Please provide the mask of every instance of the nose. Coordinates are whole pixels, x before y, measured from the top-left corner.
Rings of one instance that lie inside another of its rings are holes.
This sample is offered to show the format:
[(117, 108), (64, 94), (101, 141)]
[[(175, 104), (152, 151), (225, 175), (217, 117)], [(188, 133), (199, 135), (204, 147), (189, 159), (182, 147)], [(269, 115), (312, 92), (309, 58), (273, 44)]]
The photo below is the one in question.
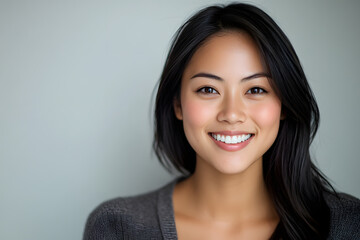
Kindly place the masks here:
[(240, 97), (233, 96), (229, 96), (224, 98), (221, 104), (221, 108), (219, 112), (217, 117), (218, 121), (223, 122), (225, 122), (231, 124), (244, 122), (246, 119), (245, 107), (243, 102)]

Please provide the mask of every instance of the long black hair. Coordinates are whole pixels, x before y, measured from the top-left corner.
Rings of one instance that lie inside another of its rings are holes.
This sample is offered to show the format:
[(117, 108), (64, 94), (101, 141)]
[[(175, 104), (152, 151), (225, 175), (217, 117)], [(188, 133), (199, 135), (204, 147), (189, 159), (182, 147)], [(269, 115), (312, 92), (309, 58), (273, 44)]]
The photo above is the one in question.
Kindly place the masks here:
[(252, 37), (260, 51), (262, 59), (266, 66), (270, 75), (270, 82), (281, 101), (285, 119), (281, 120), (278, 135), (275, 141), (268, 151), (263, 155), (263, 174), (265, 182), (280, 218), (280, 222), (272, 238), (295, 239), (325, 239), (329, 230), (329, 210), (322, 194), (334, 189), (311, 161), (309, 150), (310, 145), (317, 131), (319, 123), (319, 109), (295, 51), (287, 37), (271, 17), (257, 7), (246, 4), (232, 4), (224, 6), (214, 6), (208, 7), (198, 12), (180, 27), (175, 36), (172, 44), (159, 82), (155, 105), (155, 133), (153, 145), (156, 154), (162, 164), (169, 170), (176, 170), (186, 175), (190, 175), (195, 171), (196, 155), (185, 137), (182, 122), (175, 117), (174, 110), (174, 99), (179, 99), (180, 95), (181, 81), (184, 70), (194, 53), (210, 36), (223, 31), (245, 31)]

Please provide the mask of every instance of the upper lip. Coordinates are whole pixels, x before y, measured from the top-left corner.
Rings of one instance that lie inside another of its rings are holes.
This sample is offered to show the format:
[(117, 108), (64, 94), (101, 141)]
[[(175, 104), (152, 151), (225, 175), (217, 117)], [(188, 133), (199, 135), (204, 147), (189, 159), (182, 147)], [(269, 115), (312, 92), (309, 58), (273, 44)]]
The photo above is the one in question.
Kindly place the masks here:
[(231, 136), (238, 135), (242, 135), (253, 134), (248, 132), (242, 131), (218, 131), (216, 132), (209, 132), (212, 134), (217, 134)]

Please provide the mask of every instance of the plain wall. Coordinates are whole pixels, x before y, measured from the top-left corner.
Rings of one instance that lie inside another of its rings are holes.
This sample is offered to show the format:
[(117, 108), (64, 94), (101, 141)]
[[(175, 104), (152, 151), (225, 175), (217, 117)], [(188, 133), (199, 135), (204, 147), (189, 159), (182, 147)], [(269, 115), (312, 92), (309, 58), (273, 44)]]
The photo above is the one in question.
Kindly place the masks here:
[[(101, 202), (112, 197), (136, 194), (158, 188), (173, 178), (160, 166), (151, 150), (152, 138), (151, 93), (160, 75), (171, 39), (177, 28), (193, 13), (202, 7), (221, 1), (192, 0), (180, 1), (170, 0), (148, 1), (112, 0), (98, 1), (50, 1), (0, 0), (0, 239), (19, 240), (46, 240), (81, 239), (87, 215)], [(321, 115), (320, 130), (312, 148), (312, 152), (319, 166), (338, 190), (360, 197), (359, 124), (360, 83), (359, 79), (360, 59), (360, 0), (349, 1), (326, 0), (316, 1), (260, 0), (251, 2), (268, 12), (286, 33), (296, 49), (319, 104)]]

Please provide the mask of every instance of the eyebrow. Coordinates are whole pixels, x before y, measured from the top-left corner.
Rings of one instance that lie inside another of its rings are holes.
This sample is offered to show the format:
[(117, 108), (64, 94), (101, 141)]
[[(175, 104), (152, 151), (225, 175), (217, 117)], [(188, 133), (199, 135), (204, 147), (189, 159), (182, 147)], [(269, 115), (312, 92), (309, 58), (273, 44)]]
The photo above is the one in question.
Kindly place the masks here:
[[(193, 78), (201, 77), (208, 78), (216, 80), (222, 81), (224, 80), (220, 77), (210, 73), (200, 72), (202, 73), (198, 73), (191, 77), (190, 79), (195, 79)], [(259, 72), (243, 78), (242, 77), (241, 81), (246, 81), (251, 80), (256, 78), (265, 77), (269, 77), (270, 79), (270, 75), (267, 73), (263, 72)]]

